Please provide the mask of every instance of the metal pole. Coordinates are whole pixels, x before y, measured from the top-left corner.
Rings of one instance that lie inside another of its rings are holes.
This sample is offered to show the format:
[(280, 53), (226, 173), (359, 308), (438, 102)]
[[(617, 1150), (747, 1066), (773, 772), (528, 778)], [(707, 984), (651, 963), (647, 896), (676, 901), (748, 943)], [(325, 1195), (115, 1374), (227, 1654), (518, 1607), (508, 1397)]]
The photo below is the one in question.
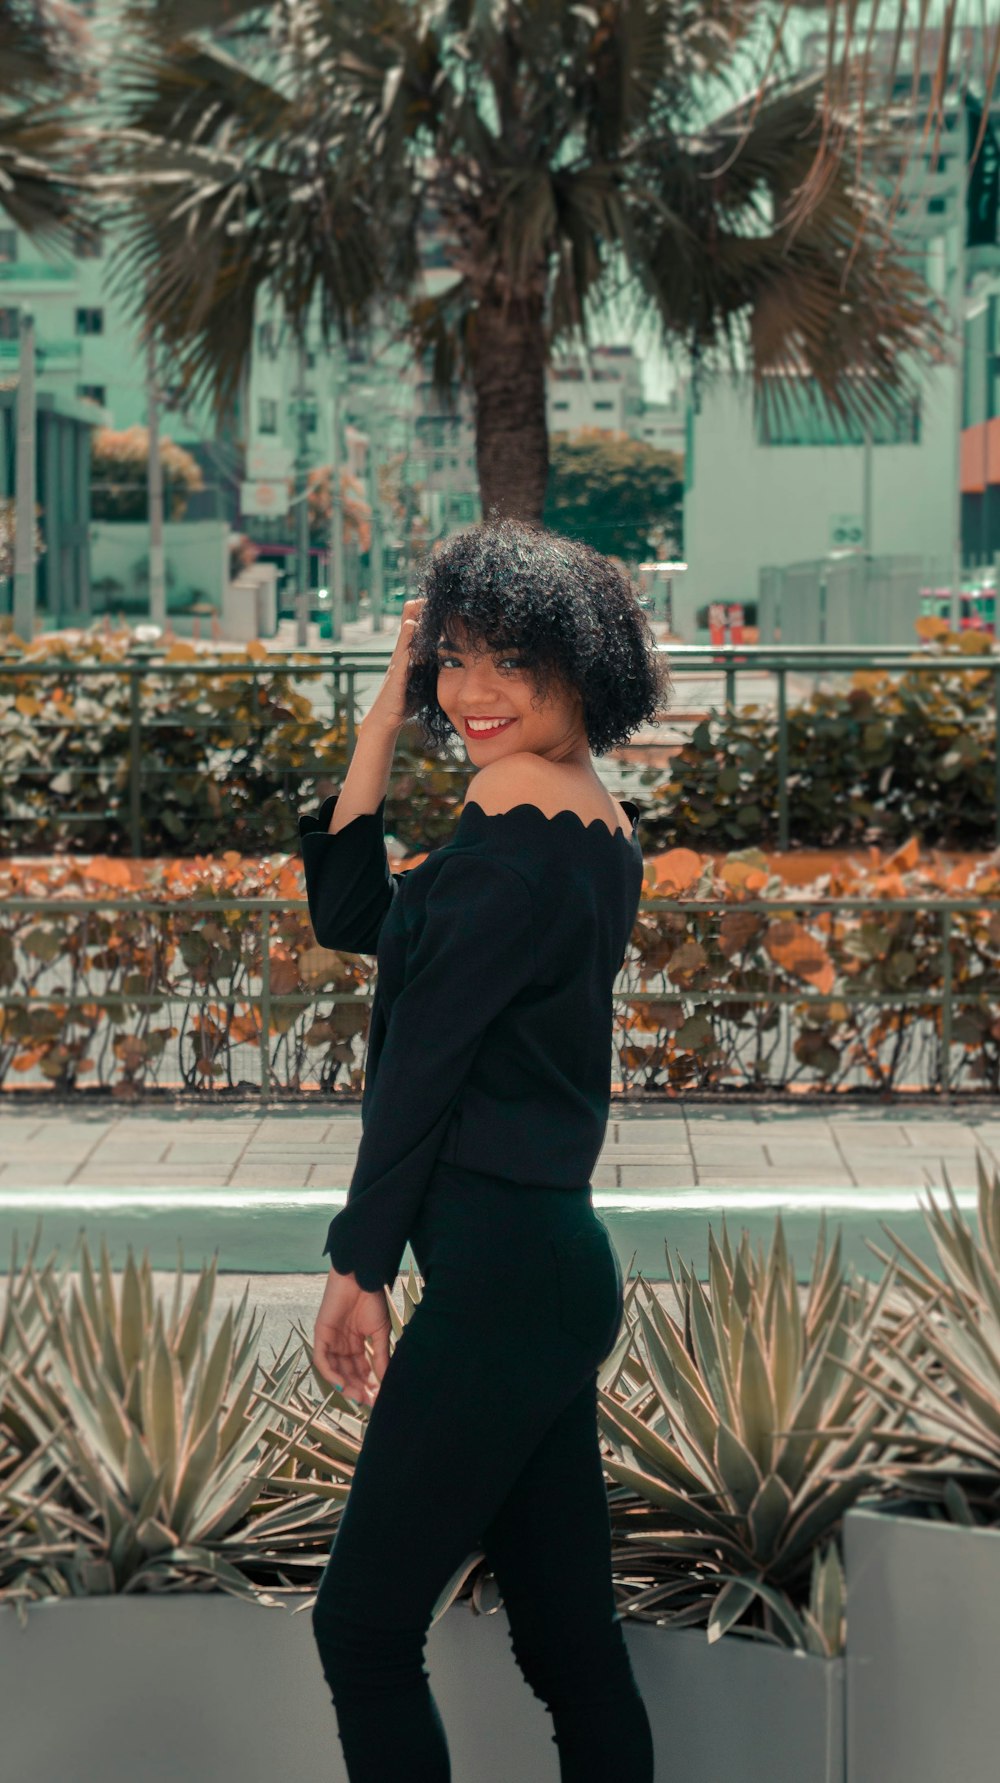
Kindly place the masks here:
[(789, 845), (788, 763), (787, 695), (786, 669), (780, 666), (776, 671), (778, 682), (778, 798), (779, 820), (779, 847), (785, 851)]
[(36, 424), (34, 319), (29, 311), (22, 309), (20, 317), (19, 370), (18, 375), (15, 502), (14, 631), (27, 643), (34, 637), (36, 609), (35, 524), (36, 494)]
[(346, 749), (348, 764), (353, 757), (356, 746), (356, 688), (355, 684), (356, 672), (354, 666), (349, 666), (347, 670), (347, 712)]
[[(868, 594), (871, 559), (873, 550), (873, 440), (870, 422), (864, 430), (863, 520), (864, 560), (864, 588), (866, 603)], [(825, 623), (821, 642), (826, 642)]]
[(270, 1099), (270, 1076), (269, 1043), (271, 1012), (270, 939), (270, 912), (266, 909), (261, 912), (261, 975), (260, 1034), (261, 1101), (266, 1102)]
[(335, 359), (332, 363), (332, 374), (330, 402), (331, 471), (330, 566), (330, 592), (332, 611), (331, 632), (335, 642), (342, 639), (344, 612), (344, 537), (341, 474), (342, 461), (338, 369)]
[(142, 855), (141, 803), (141, 736), (140, 667), (129, 665), (129, 699), (130, 707), (129, 730), (129, 818), (130, 848), (133, 859)]
[(872, 480), (875, 467), (875, 454), (872, 450), (872, 423), (865, 423), (865, 474), (861, 491), (861, 525), (865, 534), (865, 556), (872, 556)]
[(306, 348), (304, 338), (299, 344), (296, 404), (297, 416), (296, 500), (296, 584), (295, 603), (297, 648), (307, 647), (310, 602), (309, 523), (308, 484), (309, 461), (308, 424), (306, 390)]
[(963, 33), (962, 52), (959, 74), (958, 152), (955, 157), (956, 177), (956, 254), (953, 302), (953, 321), (956, 347), (952, 536), (952, 581), (949, 624), (952, 631), (960, 630), (962, 568), (963, 564), (961, 462), (962, 434), (964, 423), (965, 341), (966, 213), (967, 152), (964, 117), (967, 76), (967, 50)]
[(369, 431), (368, 464), (369, 468), (368, 489), (371, 515), (370, 524), (371, 540), (370, 544), (369, 593), (371, 619), (373, 632), (382, 632), (384, 625), (383, 615), (384, 595), (384, 555), (380, 495), (378, 472), (380, 457), (376, 449), (377, 437), (373, 426)]
[(942, 1008), (941, 1041), (941, 1064), (940, 1081), (942, 1094), (946, 1097), (950, 1095), (951, 1081), (950, 1056), (952, 1041), (952, 966), (951, 943), (952, 917), (949, 909), (941, 912), (941, 938), (942, 958), (941, 962)]
[(151, 621), (162, 628), (166, 622), (166, 577), (163, 530), (163, 487), (159, 429), (159, 396), (156, 374), (155, 340), (150, 326), (147, 332), (147, 400), (148, 464), (147, 468), (149, 543), (149, 611)]

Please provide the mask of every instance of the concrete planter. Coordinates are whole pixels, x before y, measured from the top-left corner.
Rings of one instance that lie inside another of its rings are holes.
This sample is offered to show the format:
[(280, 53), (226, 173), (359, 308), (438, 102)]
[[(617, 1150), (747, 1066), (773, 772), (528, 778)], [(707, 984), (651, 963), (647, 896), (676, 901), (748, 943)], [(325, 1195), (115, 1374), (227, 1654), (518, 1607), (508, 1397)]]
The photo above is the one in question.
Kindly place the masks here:
[[(333, 1711), (314, 1644), (309, 1613), (290, 1614), (307, 1597), (295, 1595), (273, 1610), (219, 1593), (72, 1599), (33, 1606), (22, 1629), (12, 1607), (0, 1607), (0, 1672), (5, 1706), (2, 1741), (4, 1775), (44, 1783), (215, 1783), (228, 1777), (258, 1783), (293, 1775), (296, 1783), (346, 1783)], [(709, 1648), (704, 1633), (628, 1624), (627, 1638), (654, 1728), (658, 1778), (711, 1783), (843, 1783), (843, 1666), (731, 1638)], [(428, 1642), (428, 1668), (449, 1737), (455, 1783), (557, 1783), (558, 1765), (549, 1716), (522, 1679), (511, 1652), (505, 1615), (477, 1616), (460, 1603), (435, 1626)]]
[(996, 1651), (1000, 1589), (1000, 1532), (934, 1523), (881, 1510), (856, 1509), (844, 1518), (848, 1633), (847, 1738), (850, 1783), (939, 1783), (950, 1776), (968, 1783), (992, 1783), (998, 1772), (996, 1709)]

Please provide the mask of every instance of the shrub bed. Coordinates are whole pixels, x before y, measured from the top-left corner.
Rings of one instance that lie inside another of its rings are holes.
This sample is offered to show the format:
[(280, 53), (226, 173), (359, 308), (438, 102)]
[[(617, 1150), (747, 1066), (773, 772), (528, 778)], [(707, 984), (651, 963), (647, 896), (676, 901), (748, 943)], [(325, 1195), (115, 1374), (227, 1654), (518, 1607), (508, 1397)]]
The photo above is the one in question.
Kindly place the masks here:
[[(642, 902), (615, 1000), (613, 1087), (619, 1097), (725, 1090), (819, 1092), (1000, 1088), (1000, 853), (961, 868), (922, 858), (914, 841), (892, 855), (845, 864), (805, 889), (788, 889), (758, 850), (741, 851), (719, 861), (682, 848), (649, 858)], [(90, 1086), (124, 1096), (179, 1089), (204, 1093), (257, 1094), (265, 1065), (274, 1094), (360, 1094), (375, 958), (317, 947), (309, 921), (299, 860), (279, 855), (253, 861), (230, 852), (219, 858), (136, 863), (108, 858), (0, 865), (0, 1016), (0, 1087), (32, 1084), (66, 1093)], [(816, 899), (870, 899), (864, 907), (828, 909)], [(15, 909), (16, 898), (53, 899), (48, 910)], [(950, 981), (952, 1004), (949, 1046), (941, 995)], [(263, 969), (266, 926), (269, 971), (266, 994)], [(943, 934), (950, 924), (946, 975)]]
[[(860, 1497), (907, 1505), (914, 1494), (931, 1516), (995, 1530), (1000, 1500), (996, 1310), (1000, 1281), (1000, 1175), (979, 1164), (978, 1225), (967, 1224), (952, 1195), (924, 1209), (937, 1264), (919, 1265), (898, 1238), (877, 1285), (860, 1283), (844, 1265), (839, 1237), (819, 1239), (804, 1297), (779, 1218), (768, 1251), (709, 1232), (707, 1283), (666, 1250), (679, 1307), (672, 1313), (640, 1273), (625, 1283), (622, 1330), (597, 1374), (599, 1422), (612, 1532), (614, 1590), (624, 1617), (706, 1629), (709, 1642), (737, 1633), (828, 1658), (851, 1643), (840, 1551), (842, 1517)], [(272, 1363), (263, 1361), (255, 1310), (242, 1301), (213, 1322), (216, 1262), (202, 1267), (187, 1298), (181, 1257), (169, 1302), (155, 1290), (148, 1254), (136, 1265), (130, 1248), (117, 1280), (105, 1242), (95, 1263), (81, 1238), (71, 1259), (37, 1261), (38, 1223), (23, 1265), (14, 1254), (0, 1326), (0, 1599), (28, 1621), (28, 1606), (45, 1600), (131, 1592), (222, 1591), (266, 1603), (316, 1586), (348, 1494), (370, 1411), (321, 1379), (311, 1361), (311, 1336), (297, 1323)], [(434, 1617), (463, 1596), (477, 1609), (496, 1594), (482, 1551), (472, 1551), (440, 1592)], [(420, 1303), (422, 1286), (412, 1269), (386, 1294), (393, 1350)]]
[[(233, 654), (230, 672), (194, 674), (199, 657), (193, 646), (175, 640), (161, 661), (135, 668), (140, 731), (140, 855), (195, 856), (227, 845), (249, 855), (295, 847), (297, 813), (341, 781), (347, 765), (346, 720), (334, 716), (327, 669), (275, 660), (259, 644)], [(798, 847), (894, 846), (915, 834), (926, 846), (981, 847), (995, 838), (996, 672), (960, 669), (962, 646), (948, 634), (939, 650), (957, 660), (948, 675), (859, 671), (846, 692), (822, 691), (788, 711), (790, 835)], [(0, 852), (130, 854), (130, 746), (136, 732), (128, 667), (131, 637), (126, 633), (40, 639), (28, 649), (10, 637), (0, 640), (0, 665), (52, 667), (44, 677), (14, 672), (0, 675)], [(718, 851), (778, 841), (778, 729), (773, 711), (748, 706), (703, 720), (673, 759), (668, 777), (657, 770), (638, 776), (643, 844), (649, 850), (685, 845)], [(453, 827), (469, 768), (463, 752), (428, 757), (413, 727), (403, 727), (386, 807), (386, 825), (413, 849), (433, 848)], [(74, 670), (93, 663), (109, 672), (80, 678)]]
[[(42, 638), (27, 650), (8, 637), (0, 641), (0, 664), (46, 665), (45, 675), (12, 673), (0, 675), (0, 853), (21, 855), (87, 853), (126, 855), (132, 853), (130, 752), (135, 734), (132, 681), (139, 715), (140, 854), (190, 857), (231, 848), (249, 856), (297, 846), (297, 812), (315, 803), (346, 770), (347, 718), (334, 714), (330, 670), (276, 659), (257, 643), (231, 655), (232, 668), (223, 673), (192, 672), (203, 659), (191, 644), (174, 640), (159, 662), (130, 660), (128, 632), (101, 636)], [(427, 758), (404, 732), (400, 739), (386, 815), (388, 829), (400, 822), (415, 846), (431, 846), (451, 828), (456, 816), (455, 768)], [(82, 664), (106, 669), (108, 673), (76, 674)]]
[[(915, 834), (925, 845), (976, 847), (992, 845), (996, 831), (996, 671), (960, 669), (962, 651), (983, 652), (985, 643), (975, 634), (964, 634), (961, 646), (947, 638), (938, 654), (956, 657), (955, 673), (857, 671), (846, 693), (822, 690), (788, 710), (789, 834), (797, 846), (894, 845)], [(749, 705), (729, 713), (714, 713), (697, 725), (690, 739), (673, 758), (669, 777), (651, 789), (644, 817), (644, 837), (651, 846), (683, 844), (720, 850), (752, 842), (764, 847), (778, 842), (778, 728), (773, 712)]]

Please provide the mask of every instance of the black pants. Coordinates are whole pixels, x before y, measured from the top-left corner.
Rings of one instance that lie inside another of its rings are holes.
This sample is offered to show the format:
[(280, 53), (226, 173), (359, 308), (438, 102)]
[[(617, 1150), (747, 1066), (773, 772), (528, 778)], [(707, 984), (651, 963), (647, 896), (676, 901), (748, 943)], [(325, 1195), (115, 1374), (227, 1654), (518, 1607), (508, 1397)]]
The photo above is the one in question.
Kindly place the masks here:
[(503, 1596), (514, 1654), (529, 1685), (551, 1712), (563, 1783), (653, 1783), (653, 1752), (648, 1718), (631, 1669), (611, 1585), (609, 1520), (596, 1423), (596, 1370), (613, 1345), (622, 1315), (622, 1275), (606, 1229), (593, 1211), (588, 1184), (572, 1191), (534, 1188), (439, 1162), (410, 1241), (424, 1284), (423, 1297), (395, 1347), (370, 1416), (352, 1486), (322, 1578), (311, 1618), (351, 1783), (450, 1783), (447, 1741), (422, 1659), (435, 1600), (466, 1556), (482, 1547)]

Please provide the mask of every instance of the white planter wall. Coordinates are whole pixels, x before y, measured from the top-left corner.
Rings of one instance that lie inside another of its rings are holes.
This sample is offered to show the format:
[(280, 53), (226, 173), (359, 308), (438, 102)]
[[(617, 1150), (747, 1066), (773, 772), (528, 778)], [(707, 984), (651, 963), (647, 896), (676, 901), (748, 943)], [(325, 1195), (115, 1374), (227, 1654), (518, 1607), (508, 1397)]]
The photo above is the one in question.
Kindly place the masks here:
[[(11, 1607), (0, 1608), (0, 1774), (21, 1783), (255, 1783), (346, 1783), (333, 1709), (313, 1639), (309, 1612), (290, 1613), (306, 1596), (287, 1598), (274, 1610), (215, 1593), (80, 1599), (33, 1606), (24, 1630)], [(703, 1633), (628, 1624), (627, 1639), (654, 1729), (659, 1783), (843, 1783), (843, 1663), (809, 1659), (732, 1637), (710, 1648)], [(558, 1763), (550, 1717), (523, 1680), (511, 1652), (504, 1613), (481, 1618), (460, 1603), (431, 1630), (427, 1663), (452, 1753), (453, 1783), (558, 1783)]]
[(853, 1783), (995, 1783), (1000, 1773), (1000, 1737), (997, 1725), (997, 1650), (1000, 1625), (1000, 1533), (985, 1529), (969, 1529), (868, 1510), (850, 1511), (844, 1524), (848, 1601), (848, 1775)]

